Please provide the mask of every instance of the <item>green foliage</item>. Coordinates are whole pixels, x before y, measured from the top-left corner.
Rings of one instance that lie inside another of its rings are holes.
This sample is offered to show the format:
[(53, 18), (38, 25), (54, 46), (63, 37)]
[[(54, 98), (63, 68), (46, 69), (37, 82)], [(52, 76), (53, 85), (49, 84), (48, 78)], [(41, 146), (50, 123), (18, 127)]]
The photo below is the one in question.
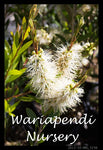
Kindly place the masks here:
[(25, 15), (22, 20), (22, 39), (24, 34), (25, 33), (26, 27), (27, 25)]
[[(28, 80), (25, 76), (26, 69), (25, 66), (27, 62), (27, 57), (31, 54), (31, 50), (38, 50), (39, 45), (40, 46), (37, 42), (35, 37), (37, 28), (38, 29), (45, 29), (48, 33), (50, 32), (54, 34), (54, 35), (53, 39), (49, 45), (43, 45), (43, 48), (51, 49), (52, 51), (53, 45), (53, 44), (57, 45), (63, 43), (65, 44), (67, 41), (69, 44), (76, 32), (76, 41), (79, 42), (94, 42), (97, 46), (99, 41), (98, 36), (98, 5), (96, 4), (90, 4), (92, 5), (86, 4), (90, 6), (90, 10), (86, 11), (84, 11), (84, 4), (72, 4), (64, 5), (66, 4), (59, 5), (51, 4), (46, 6), (46, 11), (41, 9), (39, 10), (40, 5), (24, 4), (18, 5), (20, 4), (11, 4), (13, 5), (6, 4), (5, 7), (5, 21), (5, 32), (6, 32), (10, 23), (9, 17), (12, 13), (14, 17), (14, 21), (16, 25), (16, 30), (14, 34), (12, 30), (9, 35), (6, 41), (6, 38), (5, 41), (4, 48), (5, 64), (4, 69), (5, 81), (5, 88), (4, 86), (5, 98), (4, 102), (5, 108), (5, 129), (8, 122), (8, 116), (12, 116), (11, 115), (15, 116), (14, 112), (17, 106), (20, 105), (20, 102), (32, 102), (34, 101), (42, 105), (43, 100), (41, 100), (33, 95), (30, 94), (30, 89), (32, 93), (31, 87), (28, 83), (27, 85)], [(37, 117), (35, 113), (30, 108), (26, 108), (26, 112), (28, 116), (32, 119)], [(55, 115), (60, 115), (58, 111), (54, 114), (53, 113), (52, 109), (51, 109), (47, 111), (45, 115), (48, 115), (52, 117)], [(84, 19), (84, 24), (81, 29), (80, 27), (79, 29), (78, 26), (78, 22), (79, 24), (80, 22), (79, 27), (83, 24), (79, 21), (82, 16)], [(83, 55), (88, 56), (91, 48), (87, 51), (83, 51)], [(36, 131), (39, 127), (39, 124), (40, 123), (36, 122)], [(57, 74), (57, 78), (63, 74), (61, 73)], [(34, 145), (32, 141), (30, 141), (30, 145)], [(42, 140), (37, 143), (39, 144), (43, 142)], [(46, 128), (44, 124), (43, 129)], [(12, 104), (9, 103), (13, 100)], [(44, 110), (42, 110), (42, 113), (44, 113)]]
[(31, 39), (30, 41), (24, 44), (20, 49), (18, 53), (18, 57), (24, 52), (26, 51), (24, 50), (27, 50), (33, 42), (32, 41)]
[(11, 82), (15, 80), (21, 76), (26, 70), (26, 68), (22, 68), (24, 69), (18, 70), (14, 69), (9, 71), (8, 76), (5, 81), (6, 84)]
[(12, 113), (16, 108), (20, 102), (21, 101), (16, 102), (15, 104), (11, 105), (6, 101), (8, 100), (5, 100), (5, 105), (4, 103), (5, 109), (5, 113), (8, 113), (11, 117), (12, 115), (15, 116), (15, 115), (16, 114)]
[(27, 96), (19, 97), (20, 100), (24, 102), (30, 102), (34, 101), (40, 104), (42, 104), (42, 100), (41, 100), (34, 96), (30, 95)]
[[(21, 100), (19, 99), (18, 98), (18, 97), (23, 95), (23, 93), (19, 93), (20, 90), (21, 92), (21, 86), (20, 82), (18, 85), (18, 81), (21, 81), (21, 84), (23, 80), (22, 77), (25, 72), (26, 72), (26, 68), (23, 65), (25, 60), (26, 60), (24, 56), (28, 53), (27, 52), (28, 49), (32, 44), (33, 43), (32, 40), (29, 40), (30, 27), (28, 25), (27, 27), (27, 22), (25, 17), (23, 17), (22, 25), (20, 30), (17, 28), (15, 35), (11, 30), (12, 44), (11, 46), (9, 42), (10, 41), (5, 40), (5, 46), (4, 44), (5, 52), (5, 73), (4, 71), (5, 77), (5, 99), (4, 103), (5, 107), (5, 114), (4, 112), (5, 118), (5, 129), (8, 122), (8, 117), (12, 115), (15, 116), (14, 112), (16, 108), (19, 104)], [(10, 104), (10, 101), (12, 101), (12, 104)], [(7, 114), (9, 115), (6, 115)]]

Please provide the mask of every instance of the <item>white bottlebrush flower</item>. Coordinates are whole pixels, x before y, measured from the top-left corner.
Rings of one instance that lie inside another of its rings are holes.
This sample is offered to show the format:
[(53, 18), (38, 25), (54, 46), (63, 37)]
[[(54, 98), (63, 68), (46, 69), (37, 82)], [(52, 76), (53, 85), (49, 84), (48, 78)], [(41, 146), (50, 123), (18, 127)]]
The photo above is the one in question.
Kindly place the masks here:
[(89, 12), (91, 9), (91, 5), (85, 4), (81, 6), (83, 7), (82, 8), (83, 12)]
[(42, 17), (43, 14), (44, 13), (42, 12), (47, 13), (47, 4), (40, 4), (38, 8), (39, 13)]
[(89, 64), (89, 60), (87, 58), (83, 58), (82, 60), (82, 64), (85, 66), (87, 66)]
[(30, 82), (31, 85), (34, 91), (37, 91), (37, 95), (41, 96), (39, 97), (41, 98), (45, 98), (43, 99), (50, 97), (51, 97), (51, 93), (52, 87), (54, 84), (54, 80), (56, 73), (56, 68), (53, 62), (51, 62), (51, 55), (50, 57), (49, 53), (44, 53), (44, 52), (41, 48), (39, 52), (37, 55), (34, 51), (33, 53), (34, 53), (29, 59), (29, 61), (27, 65), (27, 74), (28, 72), (27, 76), (31, 79)]
[(69, 84), (69, 85), (65, 87), (64, 91), (62, 91), (61, 96), (60, 96), (56, 98), (50, 99), (44, 101), (44, 107), (46, 112), (50, 107), (51, 109), (51, 106), (54, 110), (55, 111), (59, 111), (61, 114), (67, 111), (69, 107), (70, 109), (71, 107), (71, 109), (81, 102), (80, 97), (82, 97), (84, 92), (85, 91), (81, 88), (79, 88), (71, 89), (71, 84)]
[(58, 67), (59, 72), (61, 72), (61, 74), (62, 74), (66, 77), (70, 79), (70, 78), (72, 79), (76, 77), (76, 72), (82, 65), (81, 61), (82, 57), (82, 53), (81, 55), (82, 50), (82, 46), (80, 44), (76, 43), (76, 45), (75, 43), (69, 51), (68, 50), (69, 45), (64, 46), (62, 45), (61, 47), (57, 48), (57, 55), (56, 53), (57, 58), (56, 62)]
[(77, 11), (78, 13), (82, 15), (86, 12), (92, 11), (91, 10), (91, 5), (87, 4), (85, 4), (81, 6)]
[(51, 41), (53, 37), (53, 34), (51, 33), (49, 34), (43, 29), (39, 30), (37, 30), (36, 33), (36, 37), (37, 41), (41, 44), (49, 44)]
[(67, 111), (67, 108), (72, 108), (77, 105), (76, 104), (80, 102), (80, 98), (83, 95), (84, 91), (82, 88), (78, 87), (77, 75), (76, 71), (78, 71), (82, 66), (82, 61), (83, 57), (82, 56), (82, 52), (84, 49), (88, 44), (84, 44), (84, 47), (77, 43), (73, 45), (69, 51), (69, 46), (71, 45), (67, 44), (66, 46), (61, 45), (63, 46), (57, 48), (56, 56), (54, 57), (48, 52), (50, 51), (43, 51), (41, 48), (38, 52), (38, 54), (37, 55), (34, 51), (33, 54), (29, 59), (29, 61), (27, 67), (27, 74), (30, 79), (30, 83), (33, 90), (36, 91), (37, 95), (40, 99), (44, 99), (43, 103), (42, 107), (43, 106), (45, 112), (50, 108), (52, 107), (54, 110), (55, 111), (59, 110), (60, 113), (65, 113), (63, 112)]

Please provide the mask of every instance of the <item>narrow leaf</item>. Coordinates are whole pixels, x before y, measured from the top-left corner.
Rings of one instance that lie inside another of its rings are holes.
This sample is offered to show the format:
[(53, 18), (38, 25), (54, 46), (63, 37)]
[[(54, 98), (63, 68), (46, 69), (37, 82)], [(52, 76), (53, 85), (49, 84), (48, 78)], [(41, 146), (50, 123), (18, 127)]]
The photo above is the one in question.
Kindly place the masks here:
[(22, 68), (24, 69), (18, 70), (16, 69), (9, 71), (8, 75), (22, 75), (26, 70), (26, 68)]
[(8, 66), (8, 54), (6, 50), (5, 51), (5, 72), (7, 70)]
[(4, 103), (5, 108), (5, 112), (8, 112), (9, 105), (7, 101), (7, 100), (4, 101), (5, 105)]
[(14, 111), (20, 102), (21, 101), (17, 101), (17, 102), (10, 106), (10, 112), (9, 110), (10, 113)]
[(24, 52), (26, 51), (24, 50), (27, 50), (29, 46), (30, 48), (30, 45), (34, 42), (32, 40), (28, 42), (21, 47), (18, 53), (18, 55), (20, 55)]
[(11, 82), (15, 80), (21, 76), (19, 75), (15, 75), (13, 76), (14, 75), (10, 76), (7, 77), (5, 82), (6, 84)]
[(18, 78), (25, 72), (26, 68), (22, 68), (24, 69), (18, 70), (14, 69), (14, 70), (9, 71), (8, 76), (6, 79), (5, 84), (6, 82), (6, 84), (11, 82), (17, 79)]
[(5, 50), (6, 50), (8, 54), (8, 56), (11, 50), (10, 46), (7, 40), (5, 40)]
[[(30, 117), (32, 121), (34, 118), (37, 118), (36, 114), (31, 110), (33, 109), (27, 108), (26, 107), (26, 112), (29, 118)], [(35, 125), (38, 126), (38, 121), (37, 122), (36, 120)]]
[(30, 27), (29, 25), (25, 33), (24, 40), (28, 37), (30, 31)]
[(22, 38), (24, 34), (26, 29), (26, 20), (25, 15), (22, 20), (22, 28), (23, 32), (22, 33)]
[(9, 111), (9, 115), (15, 117), (16, 115), (10, 112)]
[(16, 31), (15, 38), (15, 44), (17, 48), (19, 44), (19, 38), (18, 31)]
[(30, 17), (29, 22), (30, 25), (33, 29), (33, 21)]
[(15, 95), (17, 95), (19, 93), (19, 89), (18, 86), (14, 94)]
[[(39, 140), (41, 141), (38, 141), (38, 144), (40, 144), (44, 142), (45, 142), (45, 141), (47, 137), (43, 137), (44, 138)], [(40, 136), (42, 137), (42, 135)], [(43, 139), (44, 139), (44, 140), (43, 141)]]
[(19, 97), (20, 100), (26, 102), (30, 102), (35, 100), (35, 98), (30, 96), (22, 96), (24, 97)]

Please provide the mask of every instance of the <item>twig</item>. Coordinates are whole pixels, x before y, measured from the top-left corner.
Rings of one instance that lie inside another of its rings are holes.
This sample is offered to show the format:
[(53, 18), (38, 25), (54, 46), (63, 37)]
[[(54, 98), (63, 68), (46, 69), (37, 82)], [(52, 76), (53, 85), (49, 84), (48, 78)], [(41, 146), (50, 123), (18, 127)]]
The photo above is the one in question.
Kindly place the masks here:
[(33, 42), (34, 49), (36, 53), (37, 55), (38, 53), (38, 42)]
[(70, 50), (76, 40), (76, 36), (74, 35), (70, 43), (71, 43), (68, 49), (68, 52)]
[(6, 98), (4, 99), (8, 100), (12, 98), (15, 98), (26, 95), (33, 92), (29, 91), (25, 93), (21, 93), (17, 95), (15, 95), (11, 97)]
[(80, 81), (72, 88), (71, 89), (71, 90), (75, 88), (80, 86), (80, 85), (84, 83), (87, 78), (87, 75), (84, 75)]
[(88, 69), (80, 81), (72, 88), (71, 89), (71, 90), (77, 87), (78, 87), (86, 81), (87, 77), (87, 75), (90, 69)]

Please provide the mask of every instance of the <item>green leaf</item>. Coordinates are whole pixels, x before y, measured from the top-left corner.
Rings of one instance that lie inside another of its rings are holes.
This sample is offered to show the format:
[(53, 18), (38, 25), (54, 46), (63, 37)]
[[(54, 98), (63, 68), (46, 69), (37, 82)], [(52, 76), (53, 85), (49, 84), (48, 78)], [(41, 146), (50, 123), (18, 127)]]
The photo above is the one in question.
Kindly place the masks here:
[[(36, 114), (31, 110), (33, 109), (27, 108), (26, 107), (26, 112), (29, 118), (30, 117), (32, 121), (34, 118), (37, 118)], [(35, 123), (35, 126), (38, 126), (39, 125), (37, 120)]]
[(92, 33), (92, 24), (90, 22), (89, 27), (89, 32)]
[(26, 68), (22, 68), (24, 69), (18, 70), (17, 69), (11, 70), (9, 71), (8, 75), (22, 75), (26, 70)]
[(27, 95), (29, 96), (19, 97), (19, 98), (21, 101), (28, 102), (36, 101), (37, 103), (42, 104), (42, 100), (35, 97), (36, 96)]
[(9, 105), (7, 101), (7, 100), (4, 101), (5, 105), (4, 103), (5, 108), (5, 112), (8, 112)]
[(23, 90), (25, 92), (30, 89), (31, 86), (28, 82)]
[(5, 40), (5, 49), (7, 52), (9, 56), (11, 49), (9, 44), (7, 40)]
[(30, 25), (33, 29), (33, 21), (30, 17), (29, 22)]
[(15, 40), (13, 40), (12, 51), (13, 49), (12, 54), (12, 59), (16, 53), (17, 49), (15, 42)]
[(26, 107), (26, 112), (29, 118), (30, 117), (32, 121), (34, 118), (37, 118), (35, 114), (32, 110), (33, 109), (27, 108)]
[(34, 42), (32, 40), (28, 42), (21, 47), (18, 53), (18, 55), (20, 55), (24, 52), (26, 51), (24, 50), (27, 50), (29, 46), (30, 48), (30, 45)]
[(24, 64), (27, 58), (26, 59), (25, 54), (26, 53), (22, 54), (22, 60), (23, 64)]
[(20, 61), (15, 61), (17, 62), (14, 62), (11, 69), (13, 69), (14, 70), (17, 66), (19, 62)]
[(12, 47), (13, 53), (12, 51), (12, 56), (13, 58), (16, 53), (19, 43), (18, 31), (17, 33), (17, 30), (13, 39), (13, 43)]
[(26, 20), (25, 15), (22, 20), (22, 31), (23, 29), (22, 35), (22, 39), (23, 37), (23, 36), (26, 30)]
[(14, 94), (15, 95), (17, 95), (19, 93), (19, 89), (18, 86)]
[(6, 101), (8, 100), (5, 100), (5, 111), (7, 114), (8, 112), (11, 117), (11, 115), (15, 116), (15, 114), (11, 113), (16, 109), (17, 105), (21, 102), (19, 101), (15, 103), (16, 104), (11, 105)]
[(9, 112), (10, 113), (12, 113), (16, 108), (20, 102), (21, 101), (18, 101), (12, 105), (10, 105)]
[(5, 40), (5, 71), (8, 69), (10, 56), (11, 49), (9, 43), (8, 44), (7, 40)]
[(21, 102), (19, 101), (12, 105), (8, 104), (7, 100), (5, 100), (5, 112), (8, 113), (11, 117), (13, 115), (15, 118), (15, 114), (11, 113), (16, 109), (17, 105)]
[[(19, 50), (17, 56), (16, 55), (15, 59), (13, 63), (13, 66), (15, 65), (15, 62), (20, 58), (21, 54), (25, 52), (30, 46), (33, 42), (32, 40), (30, 41), (29, 41), (22, 46)], [(16, 67), (13, 67), (13, 69), (14, 68)]]
[(5, 82), (6, 84), (11, 82), (15, 80), (21, 76), (19, 75), (15, 75), (13, 76), (9, 76), (7, 77)]
[(19, 97), (20, 100), (26, 102), (30, 102), (35, 100), (35, 98), (28, 95), (28, 96)]
[(11, 82), (17, 79), (18, 78), (25, 72), (26, 68), (22, 68), (24, 69), (18, 70), (14, 69), (14, 70), (9, 71), (8, 76), (6, 79), (5, 84), (6, 82), (6, 84)]
[(8, 68), (8, 56), (9, 56), (6, 50), (5, 51), (5, 72)]
[(16, 31), (15, 38), (15, 44), (17, 48), (19, 44), (19, 38), (18, 31)]
[(24, 40), (28, 37), (30, 30), (30, 26), (28, 26), (26, 32), (24, 33), (25, 35), (24, 36)]
[[(45, 140), (39, 139), (41, 140), (36, 143), (40, 144), (43, 143), (43, 141), (44, 143), (47, 137), (42, 138), (44, 139)], [(40, 136), (42, 137), (42, 135)]]
[(10, 112), (9, 111), (9, 115), (15, 117), (16, 115)]
[(35, 97), (35, 99), (34, 99), (37, 103), (42, 104), (42, 101), (44, 100), (40, 99), (39, 99)]

